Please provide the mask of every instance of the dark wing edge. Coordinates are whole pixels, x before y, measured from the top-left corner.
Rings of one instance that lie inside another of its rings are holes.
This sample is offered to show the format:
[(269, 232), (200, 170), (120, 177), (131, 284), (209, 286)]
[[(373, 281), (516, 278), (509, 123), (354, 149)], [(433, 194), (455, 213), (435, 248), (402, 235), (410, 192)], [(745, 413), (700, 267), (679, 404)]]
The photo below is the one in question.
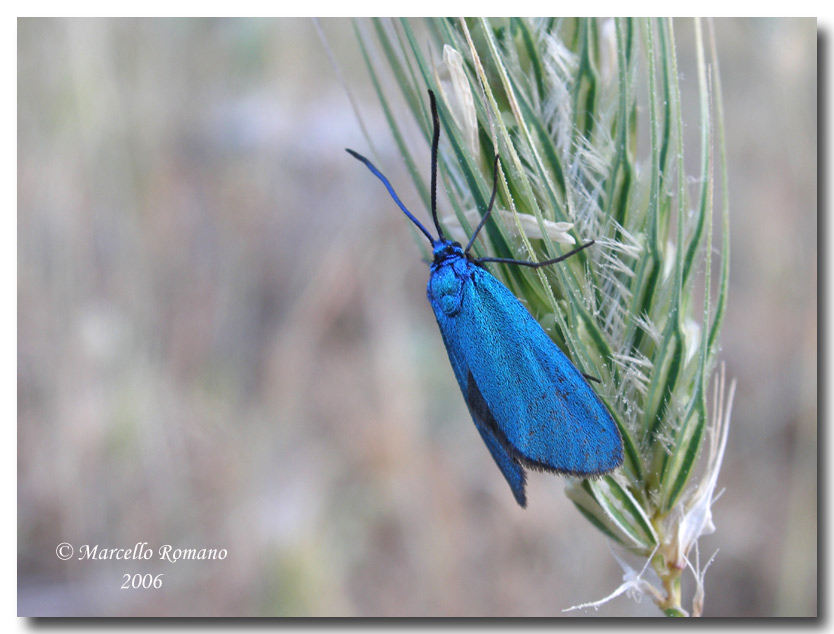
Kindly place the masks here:
[(510, 444), (505, 437), (481, 393), (471, 371), (467, 370), (467, 386), (465, 398), (468, 407), (477, 428), (495, 461), (508, 483), (517, 502), (522, 508), (526, 508), (526, 474)]
[(454, 373), (476, 428), (481, 436), (496, 464), (504, 476), (517, 502), (522, 508), (526, 508), (526, 474), (511, 446), (501, 432), (494, 417), (480, 391), (471, 372), (463, 350), (452, 332), (447, 332), (446, 324), (438, 318), (438, 325)]

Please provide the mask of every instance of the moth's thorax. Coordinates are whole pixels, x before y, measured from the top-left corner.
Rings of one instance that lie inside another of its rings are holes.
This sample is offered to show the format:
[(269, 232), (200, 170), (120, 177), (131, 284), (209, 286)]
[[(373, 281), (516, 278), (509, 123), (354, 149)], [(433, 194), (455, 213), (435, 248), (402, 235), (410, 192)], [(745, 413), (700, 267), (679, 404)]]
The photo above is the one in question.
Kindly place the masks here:
[(462, 299), (463, 281), (470, 272), (471, 265), (464, 254), (460, 243), (443, 240), (436, 243), (433, 251), (434, 259), (431, 265), (431, 276), (428, 284), (427, 293), (430, 303), (448, 316), (453, 316), (460, 310)]

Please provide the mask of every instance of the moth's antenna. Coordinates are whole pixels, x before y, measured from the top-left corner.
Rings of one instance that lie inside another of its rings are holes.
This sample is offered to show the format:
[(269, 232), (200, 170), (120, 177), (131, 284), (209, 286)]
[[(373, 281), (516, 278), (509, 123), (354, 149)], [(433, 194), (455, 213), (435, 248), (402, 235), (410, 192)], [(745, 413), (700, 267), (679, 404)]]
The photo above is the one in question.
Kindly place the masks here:
[(496, 196), (497, 188), (497, 181), (498, 153), (495, 154), (493, 166), (493, 185), (492, 192), (488, 207), (486, 211), (473, 233), (464, 251), (467, 256), (478, 234), (491, 214)]
[(595, 244), (595, 240), (590, 241), (577, 247), (565, 254), (556, 258), (539, 262), (515, 260), (510, 258), (488, 257), (473, 259), (475, 263), (480, 264), (486, 262), (490, 262), (512, 264), (534, 268), (538, 268), (554, 264), (563, 261), (577, 253)]
[(433, 127), (432, 151), (431, 156), (431, 208), (433, 220), (439, 236), (439, 240), (446, 240), (439, 223), (437, 214), (436, 193), (437, 185), (438, 151), (440, 131), (440, 126), (435, 95), (433, 91), (429, 88), (428, 93), (429, 93)]
[[(406, 215), (422, 232), (433, 246), (436, 242), (426, 228), (412, 215), (401, 201), (387, 179), (367, 158), (352, 150), (346, 148), (346, 151), (352, 156), (366, 165), (370, 171), (382, 181), (392, 198)], [(435, 224), (437, 224), (437, 220), (435, 215)]]

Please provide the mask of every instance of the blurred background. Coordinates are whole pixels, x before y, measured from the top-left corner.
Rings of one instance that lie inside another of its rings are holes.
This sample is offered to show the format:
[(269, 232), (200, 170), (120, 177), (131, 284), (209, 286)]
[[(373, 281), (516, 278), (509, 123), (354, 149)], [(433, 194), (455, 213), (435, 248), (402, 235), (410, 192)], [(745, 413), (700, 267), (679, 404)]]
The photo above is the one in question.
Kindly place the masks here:
[[(418, 217), (426, 219), (370, 85), (350, 19), (319, 21), (378, 152), (373, 155), (311, 21), (299, 19), (243, 20), (20, 19), (18, 23), (18, 607), (20, 615), (559, 616), (562, 609), (606, 596), (621, 583), (622, 572), (603, 538), (563, 495), (564, 479), (531, 473), (526, 511), (519, 508), (471, 422), (424, 294), (428, 272), (405, 220), (376, 180), (342, 150), (349, 146), (374, 157)], [(720, 486), (727, 489), (713, 508), (717, 532), (701, 540), (701, 562), (720, 549), (706, 577), (706, 616), (816, 615), (817, 606), (817, 209), (816, 179), (817, 29), (815, 20), (716, 20), (726, 116), (732, 231), (731, 285), (721, 356), (739, 383)], [(60, 542), (116, 547), (226, 548), (224, 561), (59, 561), (55, 550)], [(692, 22), (679, 21), (675, 28), (685, 98), (696, 95)], [(656, 615), (654, 604), (621, 597), (591, 615)], [(125, 574), (164, 573), (160, 590), (120, 590)], [(690, 135), (697, 132), (697, 100), (684, 104)]]

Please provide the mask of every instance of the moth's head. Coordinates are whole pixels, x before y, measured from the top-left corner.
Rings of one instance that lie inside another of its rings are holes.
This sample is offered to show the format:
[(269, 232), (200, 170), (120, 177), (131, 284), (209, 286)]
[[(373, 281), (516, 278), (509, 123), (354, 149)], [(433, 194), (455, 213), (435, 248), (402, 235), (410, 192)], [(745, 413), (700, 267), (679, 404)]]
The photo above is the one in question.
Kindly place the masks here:
[(437, 266), (450, 259), (464, 257), (462, 247), (460, 243), (451, 241), (449, 240), (442, 239), (435, 241), (433, 247), (433, 264)]

